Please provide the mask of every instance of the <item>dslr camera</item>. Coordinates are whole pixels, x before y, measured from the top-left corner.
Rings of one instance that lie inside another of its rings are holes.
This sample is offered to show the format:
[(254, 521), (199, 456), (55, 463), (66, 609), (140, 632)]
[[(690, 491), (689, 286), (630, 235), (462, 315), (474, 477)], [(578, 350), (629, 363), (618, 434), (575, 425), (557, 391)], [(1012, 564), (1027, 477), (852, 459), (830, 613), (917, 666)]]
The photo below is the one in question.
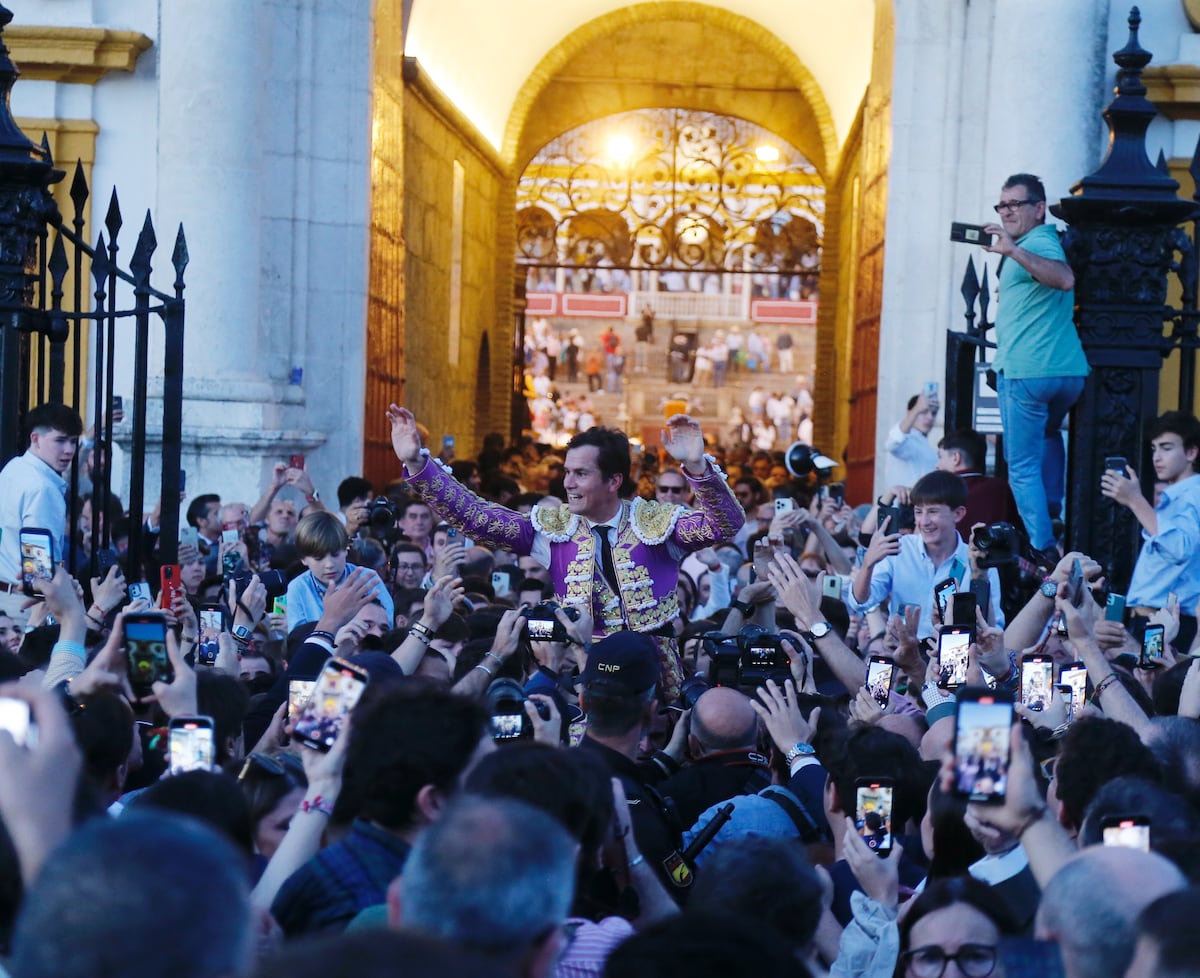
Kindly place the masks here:
[[(566, 642), (570, 640), (564, 627), (557, 617), (556, 612), (560, 607), (556, 602), (544, 602), (523, 611), (524, 633), (531, 641)], [(564, 609), (568, 618), (572, 621), (577, 621), (580, 615), (579, 610), (573, 607), (568, 607)]]
[[(510, 678), (502, 677), (491, 681), (486, 694), (486, 703), (490, 721), (491, 735), (495, 741), (529, 740), (533, 735), (533, 724), (525, 710), (526, 696), (520, 684)], [(535, 701), (536, 708), (543, 720), (549, 719), (549, 711), (543, 703)]]
[(781, 686), (787, 678), (791, 678), (790, 659), (778, 636), (769, 633), (759, 626), (747, 625), (735, 637), (713, 632), (703, 637), (711, 662), (711, 685), (735, 687), (750, 695), (770, 678)]
[(375, 535), (380, 536), (394, 530), (398, 515), (397, 508), (391, 499), (386, 496), (378, 496), (367, 505), (368, 524)]
[(974, 545), (981, 553), (978, 566), (987, 568), (1004, 566), (1016, 562), (1018, 555), (1021, 551), (1021, 542), (1016, 528), (1009, 522), (1000, 522), (987, 525), (975, 531), (973, 538)]

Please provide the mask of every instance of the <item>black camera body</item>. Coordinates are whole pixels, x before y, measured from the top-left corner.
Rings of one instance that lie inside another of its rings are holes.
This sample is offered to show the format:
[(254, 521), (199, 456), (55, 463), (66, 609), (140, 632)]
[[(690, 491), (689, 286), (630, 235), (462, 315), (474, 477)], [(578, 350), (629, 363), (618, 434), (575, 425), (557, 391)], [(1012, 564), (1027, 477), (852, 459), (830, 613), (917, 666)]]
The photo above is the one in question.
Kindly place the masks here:
[(1021, 550), (1021, 542), (1016, 528), (1009, 522), (1000, 522), (987, 525), (975, 531), (973, 538), (973, 544), (981, 553), (978, 563), (980, 567), (988, 568), (1002, 566), (1015, 563)]
[[(527, 698), (520, 684), (510, 678), (502, 677), (492, 681), (485, 695), (492, 737), (497, 741), (527, 740), (533, 737), (533, 725), (525, 709)], [(549, 720), (549, 711), (543, 702), (534, 701), (540, 717), (544, 720)]]
[[(260, 582), (266, 587), (266, 595), (268, 599), (287, 595), (288, 581), (283, 572), (278, 570), (262, 571), (258, 575)], [(239, 596), (243, 594), (245, 589), (249, 586), (253, 573), (245, 573), (233, 577), (232, 581), (235, 585)]]
[[(560, 606), (554, 602), (543, 602), (522, 612), (524, 619), (524, 632), (531, 641), (568, 642), (569, 638), (565, 628), (556, 616)], [(564, 610), (570, 621), (577, 621), (580, 616), (579, 609), (567, 606)]]
[(733, 687), (751, 695), (771, 678), (780, 686), (791, 677), (790, 658), (778, 637), (755, 625), (747, 625), (735, 637), (715, 632), (704, 636), (703, 641), (711, 659), (711, 685)]
[(395, 504), (388, 496), (378, 496), (367, 505), (368, 526), (379, 535), (394, 530), (398, 517), (398, 512)]

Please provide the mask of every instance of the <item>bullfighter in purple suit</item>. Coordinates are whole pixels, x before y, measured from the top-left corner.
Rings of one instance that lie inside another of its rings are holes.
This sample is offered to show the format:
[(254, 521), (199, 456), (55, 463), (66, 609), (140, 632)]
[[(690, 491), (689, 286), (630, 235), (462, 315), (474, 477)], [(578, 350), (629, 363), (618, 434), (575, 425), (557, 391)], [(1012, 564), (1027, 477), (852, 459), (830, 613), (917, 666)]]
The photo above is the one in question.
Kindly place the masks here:
[[(576, 435), (567, 446), (564, 479), (566, 508), (535, 506), (528, 516), (482, 499), (454, 480), (447, 469), (422, 448), (415, 418), (408, 410), (392, 404), (388, 413), (395, 452), (404, 465), (407, 484), (446, 521), (477, 541), (521, 555), (531, 555), (550, 570), (557, 599), (563, 606), (576, 606), (592, 615), (595, 639), (625, 629), (648, 633), (657, 640), (662, 668), (661, 697), (669, 701), (677, 698), (681, 679), (674, 625), (679, 613), (675, 590), (681, 559), (688, 553), (731, 539), (744, 523), (744, 514), (718, 466), (705, 453), (700, 425), (686, 415), (671, 416), (664, 431), (664, 448), (676, 459), (695, 494), (695, 509), (632, 497), (630, 446), (623, 432), (597, 427)], [(605, 568), (604, 540), (611, 541), (611, 567)]]

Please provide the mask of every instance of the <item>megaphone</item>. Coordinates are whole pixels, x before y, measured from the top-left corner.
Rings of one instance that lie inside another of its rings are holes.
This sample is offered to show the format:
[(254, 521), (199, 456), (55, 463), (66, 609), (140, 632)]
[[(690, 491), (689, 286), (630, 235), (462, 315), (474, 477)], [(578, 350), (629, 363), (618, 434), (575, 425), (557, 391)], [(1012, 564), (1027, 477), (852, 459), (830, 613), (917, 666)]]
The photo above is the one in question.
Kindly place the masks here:
[(817, 449), (802, 442), (797, 441), (788, 448), (785, 454), (785, 466), (794, 477), (802, 479), (815, 471), (819, 477), (827, 477), (837, 465), (836, 461), (823, 454)]

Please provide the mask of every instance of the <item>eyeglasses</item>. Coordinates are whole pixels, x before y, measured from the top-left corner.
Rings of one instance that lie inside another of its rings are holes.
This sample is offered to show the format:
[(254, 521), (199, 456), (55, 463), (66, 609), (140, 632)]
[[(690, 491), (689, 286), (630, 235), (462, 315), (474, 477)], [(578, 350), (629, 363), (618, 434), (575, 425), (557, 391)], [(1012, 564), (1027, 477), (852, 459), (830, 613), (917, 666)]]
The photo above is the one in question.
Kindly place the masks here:
[(1016, 211), (1022, 206), (1027, 205), (1034, 205), (1043, 202), (1039, 200), (1027, 199), (1017, 200), (1002, 201), (993, 207), (996, 213), (1004, 213)]
[(657, 488), (659, 492), (670, 493), (684, 493), (686, 487), (681, 485), (664, 485), (660, 484)]
[(272, 755), (260, 752), (254, 752), (247, 756), (237, 779), (240, 783), (245, 780), (253, 768), (257, 767), (267, 774), (273, 776), (285, 776), (289, 774), (304, 776), (303, 764), (294, 754), (286, 754)]
[(394, 565), (397, 571), (419, 571), (424, 569), (425, 565), (422, 563), (415, 563), (399, 562)]
[(938, 945), (928, 945), (905, 952), (901, 957), (906, 963), (908, 973), (917, 978), (941, 978), (948, 962), (954, 961), (961, 972), (968, 978), (986, 978), (994, 971), (997, 960), (997, 950), (996, 946), (977, 944), (963, 944), (954, 954), (948, 954)]

